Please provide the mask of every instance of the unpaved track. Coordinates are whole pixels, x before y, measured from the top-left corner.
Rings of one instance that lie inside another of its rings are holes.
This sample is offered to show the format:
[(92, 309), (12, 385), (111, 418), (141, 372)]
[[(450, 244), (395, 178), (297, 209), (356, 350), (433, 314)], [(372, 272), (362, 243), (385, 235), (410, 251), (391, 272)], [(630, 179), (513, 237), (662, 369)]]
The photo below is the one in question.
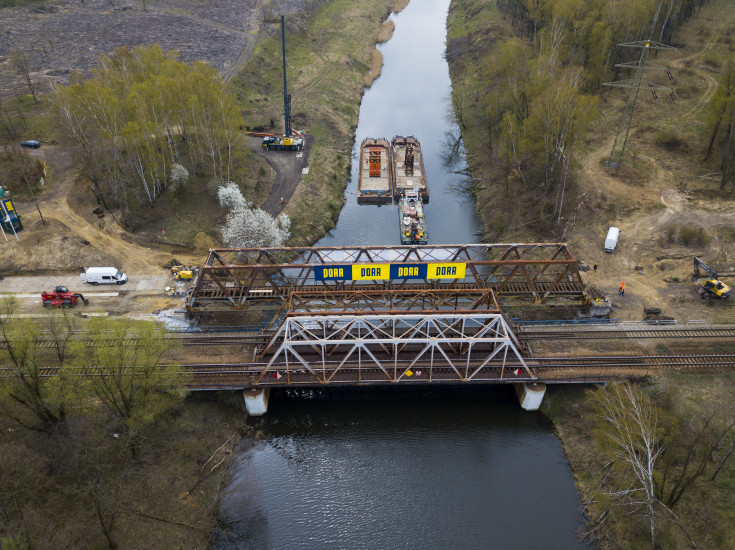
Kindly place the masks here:
[[(288, 205), (290, 199), (294, 193), (302, 175), (302, 169), (308, 166), (308, 161), (313, 143), (313, 136), (307, 135), (305, 139), (305, 144), (300, 157), (296, 151), (263, 151), (260, 138), (249, 138), (249, 144), (251, 148), (259, 152), (276, 172), (276, 179), (267, 198), (261, 208), (274, 217), (279, 215)], [(285, 200), (281, 204), (281, 198)]]
[[(621, 228), (620, 244), (614, 254), (602, 253), (602, 240), (591, 239), (586, 230), (573, 230), (568, 239), (578, 258), (586, 260), (590, 265), (596, 261), (599, 265), (597, 273), (587, 272), (585, 278), (607, 293), (614, 307), (613, 317), (624, 319), (640, 319), (643, 307), (662, 306), (667, 309), (667, 314), (683, 320), (713, 315), (725, 315), (733, 309), (725, 301), (713, 303), (705, 312), (690, 280), (692, 270), (691, 253), (672, 254), (678, 258), (666, 259), (664, 236), (669, 226), (689, 226), (713, 229), (735, 225), (735, 214), (724, 205), (715, 205), (694, 199), (679, 189), (673, 172), (660, 159), (639, 155), (639, 159), (645, 162), (648, 175), (645, 182), (627, 182), (604, 166), (612, 147), (619, 119), (616, 115), (612, 120), (612, 135), (582, 160), (582, 178), (593, 183), (595, 190), (612, 202), (638, 208), (622, 217), (608, 222)], [(682, 121), (695, 117), (704, 109), (718, 85), (716, 78), (695, 64), (688, 65), (707, 84), (689, 110), (680, 117)], [(721, 23), (698, 52), (672, 61), (671, 68), (684, 68), (686, 62), (702, 58), (733, 19)], [(728, 257), (728, 244), (714, 238), (708, 253), (720, 257)], [(618, 296), (617, 290), (621, 282), (626, 282), (627, 290), (625, 296)], [(636, 272), (636, 266), (643, 267), (645, 276)], [(629, 139), (634, 138), (637, 130), (633, 125)], [(666, 283), (675, 278), (681, 283)]]
[[(45, 146), (40, 149), (32, 151), (32, 155), (46, 160), (54, 179), (49, 190), (41, 195), (38, 202), (45, 220), (56, 220), (61, 223), (73, 234), (81, 240), (86, 240), (93, 246), (118, 259), (127, 271), (135, 273), (154, 273), (160, 271), (165, 263), (171, 260), (173, 254), (162, 247), (146, 247), (123, 239), (127, 234), (109, 214), (95, 224), (80, 214), (80, 210), (88, 208), (91, 212), (92, 207), (68, 204), (74, 195), (74, 183), (77, 175), (72, 166), (72, 161), (68, 152), (53, 146)], [(201, 263), (201, 256), (177, 254), (179, 260), (188, 263)], [(23, 210), (35, 213), (35, 207), (28, 202)]]

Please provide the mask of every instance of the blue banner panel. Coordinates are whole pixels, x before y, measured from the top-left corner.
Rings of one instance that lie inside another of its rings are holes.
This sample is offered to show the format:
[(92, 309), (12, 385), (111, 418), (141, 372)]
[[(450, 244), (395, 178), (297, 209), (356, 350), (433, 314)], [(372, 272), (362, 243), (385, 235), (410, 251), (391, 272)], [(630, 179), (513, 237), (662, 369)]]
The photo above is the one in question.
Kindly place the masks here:
[(345, 265), (314, 265), (314, 277), (316, 281), (335, 280), (352, 280), (352, 265), (347, 264)]
[(3, 199), (2, 204), (2, 209), (4, 210), (3, 214), (3, 218), (7, 217), (7, 221), (14, 221), (19, 218), (15, 209), (12, 199)]
[(427, 264), (390, 264), (390, 279), (427, 279)]

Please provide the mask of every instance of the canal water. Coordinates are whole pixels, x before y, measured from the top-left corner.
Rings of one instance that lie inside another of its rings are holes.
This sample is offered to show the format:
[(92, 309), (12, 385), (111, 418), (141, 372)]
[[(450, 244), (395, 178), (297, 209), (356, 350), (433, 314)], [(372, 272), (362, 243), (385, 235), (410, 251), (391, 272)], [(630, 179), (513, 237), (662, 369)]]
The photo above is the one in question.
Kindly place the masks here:
[[(232, 479), (221, 500), (221, 524), (211, 539), (214, 549), (227, 549), (563, 549), (584, 548), (574, 533), (583, 524), (571, 471), (549, 421), (541, 414), (522, 411), (511, 387), (365, 388), (273, 391), (268, 414), (255, 423), (264, 438), (237, 450), (232, 466)], [(335, 229), (317, 244), (326, 246), (378, 244), (400, 244), (396, 206), (357, 205), (357, 158), (362, 138), (413, 135), (420, 139), (431, 197), (426, 213), (430, 244), (476, 243), (481, 226), (474, 213), (474, 199), (462, 191), (462, 177), (447, 171), (442, 159), (448, 132), (457, 134), (450, 116), (450, 80), (444, 54), (448, 0), (413, 0), (403, 12), (391, 16), (397, 26), (393, 38), (381, 47), (384, 58), (383, 72), (363, 97), (345, 205)]]

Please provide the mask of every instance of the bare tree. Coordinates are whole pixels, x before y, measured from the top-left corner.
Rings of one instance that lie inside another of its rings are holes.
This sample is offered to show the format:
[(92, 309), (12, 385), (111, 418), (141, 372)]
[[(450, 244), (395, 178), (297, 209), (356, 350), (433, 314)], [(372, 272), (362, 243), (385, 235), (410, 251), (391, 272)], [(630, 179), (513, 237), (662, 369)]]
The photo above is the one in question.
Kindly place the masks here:
[(38, 104), (35, 87), (30, 76), (30, 72), (28, 60), (26, 53), (21, 48), (12, 48), (9, 53), (9, 60), (11, 65), (23, 80), (31, 93), (35, 103)]
[(654, 476), (657, 461), (663, 449), (657, 411), (645, 394), (638, 388), (629, 384), (611, 384), (592, 393), (592, 402), (595, 413), (600, 421), (598, 432), (598, 441), (602, 450), (616, 459), (616, 465), (633, 476), (621, 476), (624, 481), (617, 490), (613, 490), (608, 494), (623, 506), (631, 509), (630, 514), (641, 514), (648, 521), (651, 541), (655, 546), (655, 507), (657, 502)]

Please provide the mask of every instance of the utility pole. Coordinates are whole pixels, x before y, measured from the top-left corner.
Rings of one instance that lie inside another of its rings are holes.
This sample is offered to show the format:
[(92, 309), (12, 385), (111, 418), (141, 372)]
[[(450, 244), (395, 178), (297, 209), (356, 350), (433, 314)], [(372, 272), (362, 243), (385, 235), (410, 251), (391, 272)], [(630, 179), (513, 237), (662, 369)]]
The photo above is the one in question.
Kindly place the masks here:
[(283, 65), (283, 80), (284, 112), (285, 126), (284, 137), (291, 137), (291, 123), (290, 118), (291, 112), (291, 97), (287, 90), (286, 63), (285, 34), (285, 20), (283, 14), (281, 17), (282, 45)]
[(651, 91), (654, 98), (658, 99), (657, 91), (667, 91), (674, 102), (675, 96), (672, 89), (642, 80), (646, 70), (664, 70), (669, 78), (673, 83), (673, 76), (668, 68), (647, 62), (649, 53), (652, 49), (659, 50), (677, 50), (674, 47), (648, 40), (634, 42), (617, 44), (618, 47), (635, 48), (641, 48), (641, 53), (637, 63), (624, 63), (616, 64), (615, 67), (635, 70), (633, 78), (614, 82), (602, 83), (603, 86), (620, 88), (629, 90), (621, 117), (620, 122), (611, 153), (606, 165), (617, 170), (622, 163), (632, 120), (636, 105), (639, 92), (642, 89)]

